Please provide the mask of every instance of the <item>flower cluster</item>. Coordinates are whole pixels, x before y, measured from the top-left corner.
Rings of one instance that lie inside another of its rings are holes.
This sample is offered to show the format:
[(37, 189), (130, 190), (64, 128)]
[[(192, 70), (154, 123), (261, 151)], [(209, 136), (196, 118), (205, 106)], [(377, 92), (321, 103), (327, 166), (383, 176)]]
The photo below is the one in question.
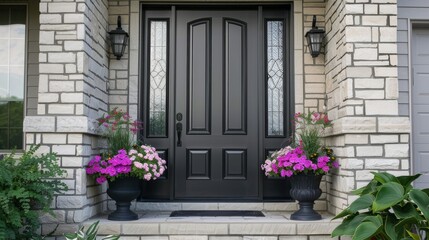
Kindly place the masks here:
[(98, 155), (92, 158), (86, 169), (86, 173), (89, 175), (95, 175), (97, 183), (101, 184), (108, 180), (115, 180), (115, 178), (125, 176), (133, 176), (148, 181), (157, 179), (166, 171), (166, 161), (159, 157), (155, 148), (145, 145), (140, 146), (136, 146), (127, 153), (124, 149), (119, 150), (117, 154), (110, 158), (105, 159), (101, 156)]
[(314, 154), (309, 158), (305, 155), (302, 145), (295, 148), (288, 146), (273, 153), (265, 162), (261, 167), (265, 172), (265, 176), (273, 176), (290, 177), (295, 174), (302, 173), (313, 173), (317, 175), (322, 175), (327, 173), (330, 169), (339, 167), (339, 164), (334, 155), (332, 149), (326, 148), (321, 149), (320, 153)]
[(109, 153), (113, 154), (117, 153), (120, 149), (130, 150), (134, 142), (134, 138), (142, 126), (141, 122), (135, 120), (133, 121), (129, 114), (121, 111), (116, 108), (114, 108), (105, 115), (97, 120), (99, 126), (103, 126), (106, 130), (105, 135), (108, 140), (108, 145)]
[(309, 112), (308, 114), (296, 113), (294, 118), (295, 122), (296, 145), (299, 145), (295, 148), (288, 146), (277, 151), (267, 158), (265, 162), (261, 167), (265, 172), (265, 176), (273, 176), (290, 177), (295, 174), (304, 173), (304, 174), (311, 173), (318, 175), (327, 174), (331, 168), (339, 168), (339, 164), (334, 155), (332, 149), (324, 147), (321, 143), (325, 128), (331, 126), (331, 122), (326, 114), (315, 112)]

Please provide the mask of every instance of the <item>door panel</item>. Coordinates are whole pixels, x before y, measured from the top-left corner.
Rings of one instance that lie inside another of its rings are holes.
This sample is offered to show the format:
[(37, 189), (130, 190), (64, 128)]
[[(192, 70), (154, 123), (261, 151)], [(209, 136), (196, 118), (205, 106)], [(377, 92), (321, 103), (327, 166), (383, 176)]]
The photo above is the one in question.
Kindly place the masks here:
[[(186, 123), (188, 131), (182, 136), (182, 146), (176, 146), (175, 197), (179, 199), (198, 198), (214, 199), (225, 198), (239, 198), (258, 199), (258, 178), (259, 174), (258, 159), (258, 113), (257, 108), (248, 108), (248, 103), (257, 106), (256, 98), (247, 96), (257, 96), (257, 69), (256, 65), (257, 53), (257, 11), (196, 11), (178, 10), (177, 17), (176, 102), (176, 112), (181, 113), (187, 112), (182, 122)], [(247, 126), (253, 126), (247, 130)]]
[(413, 28), (412, 51), (412, 65), (413, 69), (412, 84), (412, 123), (413, 129), (412, 133), (413, 165), (413, 172), (424, 174), (420, 178), (415, 181), (415, 186), (421, 188), (429, 188), (429, 124), (428, 126), (429, 119), (429, 47), (427, 44), (429, 41), (429, 25), (424, 28)]

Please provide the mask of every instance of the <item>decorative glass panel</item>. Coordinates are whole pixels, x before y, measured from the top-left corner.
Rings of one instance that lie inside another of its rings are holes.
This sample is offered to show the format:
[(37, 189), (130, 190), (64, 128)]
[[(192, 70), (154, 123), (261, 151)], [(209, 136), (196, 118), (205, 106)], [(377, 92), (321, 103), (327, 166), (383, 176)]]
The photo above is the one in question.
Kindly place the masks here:
[(266, 42), (267, 47), (266, 51), (267, 61), (266, 65), (267, 67), (267, 119), (268, 120), (267, 125), (268, 136), (284, 136), (284, 87), (283, 83), (284, 77), (284, 51), (283, 28), (283, 21), (267, 21)]
[(167, 75), (168, 71), (167, 66), (167, 58), (168, 42), (167, 40), (168, 36), (167, 21), (150, 21), (150, 46), (149, 65), (150, 69), (149, 74), (149, 82), (150, 86), (149, 91), (149, 136), (160, 136), (162, 137), (167, 136), (167, 88)]
[(1, 138), (0, 143), (0, 149), (22, 149), (23, 141), (23, 129), (22, 129), (24, 114), (24, 88), (25, 74), (26, 30), (26, 6), (13, 6), (3, 5), (0, 10), (0, 134)]

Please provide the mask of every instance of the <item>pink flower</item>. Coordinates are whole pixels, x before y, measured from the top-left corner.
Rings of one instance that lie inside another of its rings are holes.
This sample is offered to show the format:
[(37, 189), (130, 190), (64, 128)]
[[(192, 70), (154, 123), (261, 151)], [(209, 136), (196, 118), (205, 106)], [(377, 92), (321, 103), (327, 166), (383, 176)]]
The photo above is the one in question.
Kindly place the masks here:
[(321, 117), (320, 113), (316, 112), (314, 112), (311, 117), (312, 121), (312, 122), (316, 122), (320, 120), (321, 118)]
[(330, 169), (329, 166), (325, 166), (321, 168), (323, 169), (322, 170), (327, 173), (329, 170)]
[(96, 181), (98, 184), (101, 184), (105, 182), (106, 181), (107, 181), (106, 177), (102, 176), (101, 176), (97, 178)]
[(339, 166), (340, 166), (338, 161), (334, 161), (332, 164), (333, 167), (335, 168), (339, 168)]
[(139, 162), (135, 161), (137, 162), (134, 162), (134, 166), (140, 169), (144, 168), (143, 167), (143, 164)]

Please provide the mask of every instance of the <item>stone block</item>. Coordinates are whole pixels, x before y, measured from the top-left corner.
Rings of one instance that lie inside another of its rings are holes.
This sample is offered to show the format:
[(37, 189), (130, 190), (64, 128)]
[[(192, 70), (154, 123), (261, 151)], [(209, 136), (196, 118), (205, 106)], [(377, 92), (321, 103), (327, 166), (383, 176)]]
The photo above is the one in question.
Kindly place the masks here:
[(64, 65), (62, 64), (48, 64), (42, 63), (44, 64), (39, 64), (39, 72), (42, 73), (48, 73), (59, 74), (63, 74), (64, 72)]
[(378, 128), (379, 132), (392, 133), (409, 133), (410, 131), (411, 126), (410, 119), (407, 117), (379, 117), (378, 120)]
[(378, 53), (376, 48), (356, 48), (354, 52), (353, 57), (356, 60), (377, 60), (378, 58)]
[(365, 107), (366, 115), (397, 115), (398, 113), (398, 104), (396, 100), (369, 100), (365, 101)]
[(39, 44), (54, 44), (55, 39), (55, 35), (53, 31), (40, 31), (39, 34)]
[(80, 51), (84, 50), (84, 42), (82, 41), (64, 41), (64, 50), (69, 51)]
[(379, 53), (382, 54), (393, 54), (397, 53), (397, 44), (395, 43), (380, 43), (379, 46)]
[(383, 42), (396, 42), (397, 38), (397, 28), (395, 27), (380, 27), (380, 41)]
[(210, 235), (223, 235), (228, 234), (228, 224), (224, 223), (198, 223), (194, 224), (180, 223), (165, 223), (160, 225), (160, 234), (173, 235)]
[(278, 240), (278, 238), (276, 237), (260, 236), (245, 236), (244, 235), (243, 240)]
[(66, 140), (67, 136), (66, 134), (43, 134), (42, 137), (43, 140), (41, 141), (45, 144), (66, 144)]
[(62, 19), (60, 14), (40, 14), (39, 17), (39, 23), (42, 24), (50, 24), (61, 23)]
[(252, 223), (242, 224), (230, 223), (230, 230), (229, 234), (238, 235), (289, 235), (296, 234), (296, 225), (291, 223)]
[(85, 18), (85, 15), (81, 13), (75, 14), (77, 13), (72, 13), (74, 14), (64, 14), (64, 23), (83, 23)]
[(61, 159), (61, 165), (64, 167), (82, 167), (83, 165), (83, 161), (82, 157), (67, 157), (63, 156)]
[(38, 99), (39, 103), (51, 103), (58, 102), (59, 98), (59, 95), (55, 93), (41, 93), (38, 95)]
[(219, 210), (263, 210), (263, 203), (219, 203)]
[(297, 234), (302, 235), (306, 234), (311, 235), (330, 235), (332, 232), (339, 224), (338, 222), (322, 223), (324, 222), (318, 222), (316, 223), (309, 223), (297, 224)]
[(178, 235), (171, 235), (173, 236), (169, 236), (169, 240), (208, 240), (208, 236), (188, 236), (182, 235), (184, 236)]
[(48, 113), (51, 114), (65, 114), (72, 115), (74, 114), (74, 110), (75, 106), (72, 104), (49, 104), (48, 107)]
[(54, 132), (55, 130), (55, 117), (50, 117), (30, 116), (26, 116), (24, 120), (24, 132)]
[(393, 143), (397, 143), (398, 141), (398, 135), (389, 135), (385, 134), (387, 135), (371, 135), (370, 138), (371, 144), (376, 144)]
[(407, 144), (386, 144), (385, 147), (385, 156), (388, 157), (408, 157), (409, 155), (409, 145)]
[(379, 13), (382, 14), (391, 14), (396, 15), (397, 13), (397, 5), (395, 4), (380, 4), (379, 7)]
[(209, 236), (209, 240), (243, 240), (243, 237), (239, 236)]
[(368, 169), (381, 169), (379, 170), (388, 169), (399, 169), (399, 160), (397, 159), (366, 159), (365, 162), (365, 168)]
[(61, 102), (66, 103), (81, 103), (83, 102), (84, 94), (82, 93), (62, 93), (61, 96)]
[(75, 82), (73, 81), (49, 81), (49, 91), (52, 92), (71, 92), (75, 91)]
[(376, 77), (396, 77), (398, 75), (398, 71), (396, 67), (375, 67), (374, 72)]
[(369, 27), (346, 27), (345, 31), (346, 41), (349, 42), (371, 42), (371, 28)]
[(362, 16), (362, 24), (368, 26), (386, 26), (387, 24), (387, 16), (380, 16), (382, 15), (374, 16), (364, 16), (366, 15)]
[(57, 153), (59, 155), (75, 155), (76, 153), (76, 146), (74, 145), (53, 145), (52, 147), (52, 151)]
[(76, 6), (77, 6), (75, 2), (58, 2), (54, 3), (50, 2), (49, 4), (48, 2), (48, 12), (51, 13), (60, 13), (75, 12), (76, 10)]
[(128, 223), (122, 225), (122, 234), (125, 235), (156, 235), (160, 233), (159, 228), (159, 224), (155, 223), (138, 223), (140, 224), (134, 223)]
[(48, 61), (51, 63), (70, 63), (75, 62), (76, 58), (76, 55), (73, 53), (48, 53)]
[(380, 78), (374, 78), (364, 79), (360, 78), (354, 80), (355, 88), (361, 89), (359, 88), (368, 89), (375, 89), (379, 88), (380, 89), (384, 88), (384, 79)]
[(86, 196), (71, 196), (66, 195), (62, 196), (58, 196), (57, 198), (57, 202), (56, 204), (57, 208), (63, 208), (67, 209), (72, 208), (70, 209), (82, 208), (86, 203)]
[(357, 146), (356, 149), (356, 155), (359, 157), (365, 157), (378, 156), (382, 156), (383, 154), (383, 147), (381, 146)]

